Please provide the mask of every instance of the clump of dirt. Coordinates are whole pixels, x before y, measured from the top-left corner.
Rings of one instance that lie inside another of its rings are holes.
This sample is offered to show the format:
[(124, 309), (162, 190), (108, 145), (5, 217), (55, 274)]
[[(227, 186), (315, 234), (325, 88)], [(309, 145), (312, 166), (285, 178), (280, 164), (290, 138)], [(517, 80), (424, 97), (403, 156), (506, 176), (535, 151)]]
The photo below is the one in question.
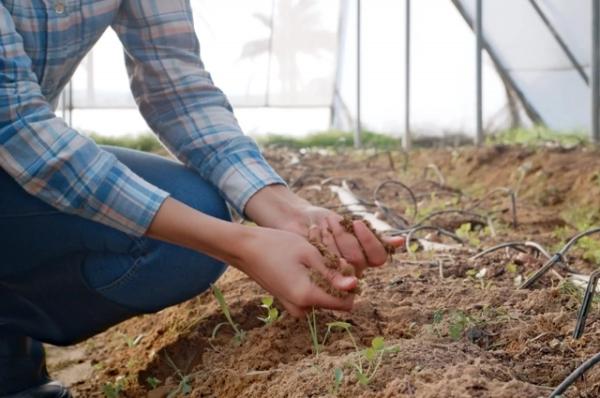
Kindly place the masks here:
[[(309, 240), (309, 242), (318, 249), (325, 262), (325, 266), (329, 269), (332, 269), (338, 271), (345, 276), (357, 276), (354, 267), (347, 263), (342, 261), (338, 255), (333, 253), (321, 243), (313, 239)], [(360, 294), (360, 286), (358, 285), (349, 291), (345, 291), (337, 289), (317, 270), (311, 269), (310, 272), (311, 281), (329, 294), (335, 297), (346, 297), (351, 294)]]
[[(342, 321), (349, 324), (359, 350), (369, 347), (374, 337), (383, 336), (387, 345), (399, 348), (383, 358), (370, 384), (361, 385), (352, 366), (358, 361), (355, 346), (345, 331), (334, 329), (318, 356), (314, 356), (306, 322), (285, 315), (268, 327), (256, 317), (263, 315), (260, 303), (265, 291), (243, 274), (230, 268), (218, 283), (229, 304), (233, 318), (247, 334), (241, 345), (233, 343), (233, 333), (223, 327), (214, 340), (209, 340), (214, 327), (225, 320), (210, 292), (158, 313), (129, 320), (75, 348), (84, 348), (94, 367), (93, 375), (71, 387), (77, 397), (101, 397), (104, 384), (121, 385), (121, 397), (150, 397), (183, 396), (186, 390), (193, 397), (420, 397), (545, 397), (575, 368), (600, 350), (600, 313), (595, 306), (589, 313), (584, 336), (576, 341), (572, 336), (583, 290), (570, 282), (562, 269), (547, 274), (531, 289), (517, 289), (519, 284), (546, 261), (544, 256), (526, 248), (504, 249), (473, 260), (473, 254), (501, 242), (534, 240), (551, 253), (591, 217), (569, 215), (575, 210), (598, 211), (600, 152), (582, 147), (570, 150), (499, 147), (416, 150), (406, 157), (399, 153), (341, 152), (270, 150), (265, 154), (298, 194), (342, 213), (346, 212), (328, 187), (346, 182), (356, 196), (375, 213), (381, 212), (370, 200), (380, 181), (399, 180), (412, 189), (417, 204), (406, 194), (387, 189), (378, 198), (387, 204), (380, 216), (399, 228), (403, 218), (413, 225), (439, 210), (460, 208), (482, 215), (448, 214), (427, 220), (430, 226), (459, 230), (466, 244), (458, 250), (434, 252), (415, 251), (395, 253), (390, 266), (370, 269), (361, 282), (362, 291), (351, 313), (317, 312), (318, 335), (323, 336), (330, 322)], [(589, 371), (568, 390), (564, 397), (600, 397), (600, 366)], [(587, 247), (577, 246), (568, 253), (569, 266), (586, 275), (598, 267), (588, 252), (598, 238), (593, 236)], [(518, 226), (514, 229), (509, 195), (485, 196), (499, 187), (508, 187), (517, 193)], [(321, 248), (329, 267), (339, 267), (339, 260)], [(438, 169), (437, 181), (426, 180), (432, 164)], [(348, 213), (344, 222), (348, 231), (352, 215)]]

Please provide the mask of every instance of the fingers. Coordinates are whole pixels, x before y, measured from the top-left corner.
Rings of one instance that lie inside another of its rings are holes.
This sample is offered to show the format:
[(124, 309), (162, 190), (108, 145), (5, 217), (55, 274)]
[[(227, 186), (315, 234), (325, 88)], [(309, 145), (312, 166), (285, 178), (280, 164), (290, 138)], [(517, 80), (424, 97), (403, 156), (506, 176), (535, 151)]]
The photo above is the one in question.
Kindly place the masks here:
[(327, 221), (325, 220), (320, 230), (321, 237), (322, 239), (322, 243), (327, 247), (329, 251), (338, 256), (342, 257), (339, 251), (335, 241), (334, 237), (330, 231), (329, 233), (329, 229)]
[(377, 237), (373, 233), (363, 222), (358, 220), (353, 222), (354, 232), (367, 257), (368, 264), (374, 267), (379, 266), (385, 263), (387, 259), (387, 253), (384, 247)]
[(300, 318), (305, 316), (306, 312), (303, 308), (296, 305), (287, 300), (280, 298), (278, 298), (279, 300), (290, 315), (296, 318)]
[(311, 241), (322, 242), (321, 229), (319, 226), (315, 225), (311, 225), (308, 230), (308, 237), (309, 241)]
[(401, 236), (396, 236), (392, 237), (385, 237), (383, 238), (385, 242), (390, 244), (397, 248), (401, 247), (405, 245), (405, 237)]
[(327, 219), (328, 227), (332, 234), (338, 249), (342, 257), (347, 260), (350, 264), (354, 265), (359, 273), (364, 269), (368, 267), (368, 263), (363, 253), (362, 247), (354, 235), (347, 232), (340, 224), (341, 218), (336, 215), (334, 216), (328, 216)]

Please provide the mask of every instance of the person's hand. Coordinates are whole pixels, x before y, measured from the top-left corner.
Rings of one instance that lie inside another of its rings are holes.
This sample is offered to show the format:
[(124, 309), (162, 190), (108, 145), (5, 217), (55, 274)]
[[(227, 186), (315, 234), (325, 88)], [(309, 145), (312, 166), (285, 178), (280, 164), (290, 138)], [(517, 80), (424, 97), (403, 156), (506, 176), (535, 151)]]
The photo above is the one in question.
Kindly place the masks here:
[[(292, 232), (321, 242), (333, 253), (338, 255), (346, 260), (355, 267), (359, 277), (365, 268), (380, 266), (386, 262), (388, 255), (383, 245), (373, 233), (360, 221), (353, 221), (354, 234), (347, 232), (340, 223), (343, 218), (332, 211), (312, 205), (296, 195), (283, 186), (269, 186), (259, 191), (251, 198), (246, 207), (246, 215), (259, 225)], [(386, 242), (398, 247), (404, 243), (403, 237), (387, 238)]]
[[(356, 287), (358, 282), (356, 277), (342, 275), (339, 271), (326, 267), (324, 259), (318, 250), (304, 238), (294, 233), (266, 228), (245, 226), (221, 220), (202, 213), (172, 198), (167, 198), (154, 218), (147, 232), (148, 236), (195, 250), (217, 258), (239, 269), (257, 282), (265, 289), (279, 299), (292, 316), (301, 316), (307, 311), (314, 307), (348, 311), (352, 308), (354, 296), (350, 293), (344, 298), (333, 297), (317, 286), (311, 279), (311, 273), (316, 272), (335, 289), (342, 291), (350, 291)], [(340, 269), (347, 265), (342, 260)]]
[(337, 290), (348, 291), (353, 289), (358, 283), (357, 278), (350, 276), (343, 276), (339, 271), (326, 267), (324, 260), (319, 251), (305, 239), (293, 233), (260, 227), (245, 227), (239, 226), (243, 229), (240, 239), (232, 242), (232, 251), (229, 258), (225, 258), (229, 263), (242, 271), (258, 283), (266, 290), (278, 298), (291, 315), (297, 317), (301, 316), (314, 307), (336, 310), (349, 311), (352, 307), (354, 296), (350, 295), (344, 298), (333, 297), (314, 284), (310, 276), (312, 270), (318, 272)]

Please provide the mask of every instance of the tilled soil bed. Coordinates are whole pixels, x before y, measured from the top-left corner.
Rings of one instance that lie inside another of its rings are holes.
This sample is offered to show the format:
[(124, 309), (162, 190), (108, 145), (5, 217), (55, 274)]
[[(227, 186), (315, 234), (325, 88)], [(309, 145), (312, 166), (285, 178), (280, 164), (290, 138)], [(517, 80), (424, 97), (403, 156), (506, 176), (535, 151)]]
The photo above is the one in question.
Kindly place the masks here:
[[(347, 322), (360, 350), (370, 346), (374, 337), (382, 336), (389, 349), (368, 386), (359, 383), (353, 367), (360, 356), (346, 332), (335, 328), (317, 357), (313, 351), (306, 319), (294, 319), (282, 311), (281, 318), (269, 326), (257, 318), (265, 313), (260, 304), (265, 292), (242, 273), (230, 268), (218, 283), (231, 309), (233, 319), (246, 333), (243, 343), (235, 344), (232, 331), (224, 325), (212, 340), (213, 328), (226, 319), (210, 291), (175, 307), (127, 321), (70, 350), (86, 351), (75, 360), (53, 364), (59, 374), (87, 362), (92, 366), (85, 377), (70, 381), (77, 397), (323, 397), (545, 397), (576, 367), (600, 350), (600, 315), (593, 305), (583, 337), (576, 340), (572, 335), (583, 293), (560, 267), (546, 275), (529, 290), (517, 286), (543, 264), (546, 258), (528, 250), (503, 249), (474, 260), (470, 257), (500, 242), (533, 240), (552, 252), (582, 228), (598, 225), (600, 205), (600, 152), (584, 148), (559, 148), (492, 147), (477, 150), (472, 148), (417, 150), (407, 157), (397, 152), (359, 152), (293, 151), (281, 148), (266, 149), (266, 156), (299, 194), (318, 204), (347, 212), (329, 187), (347, 185), (369, 209), (397, 227), (401, 219), (413, 226), (439, 210), (460, 209), (469, 213), (440, 214), (426, 223), (459, 235), (465, 243), (449, 251), (425, 251), (417, 243), (397, 253), (386, 267), (368, 270), (352, 314), (317, 310), (316, 317), (321, 338), (330, 322)], [(594, 271), (600, 258), (600, 236), (594, 235), (567, 253), (568, 265), (584, 275)], [(567, 397), (600, 397), (600, 368), (589, 371), (566, 392)], [(443, 245), (455, 243), (433, 231), (416, 232), (414, 242), (420, 237)], [(417, 212), (408, 192), (390, 182), (373, 197), (376, 186), (387, 180), (399, 181), (410, 187), (417, 204)], [(516, 227), (510, 197), (498, 187), (510, 188), (516, 195)]]

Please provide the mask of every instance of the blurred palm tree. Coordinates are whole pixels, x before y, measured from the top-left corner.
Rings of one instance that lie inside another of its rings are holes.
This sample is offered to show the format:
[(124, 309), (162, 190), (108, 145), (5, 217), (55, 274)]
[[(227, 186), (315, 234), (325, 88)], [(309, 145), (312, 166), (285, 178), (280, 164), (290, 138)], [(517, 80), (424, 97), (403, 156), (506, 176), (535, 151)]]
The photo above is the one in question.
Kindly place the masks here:
[[(287, 94), (298, 93), (301, 74), (297, 59), (300, 54), (305, 54), (317, 57), (324, 55), (330, 55), (335, 47), (336, 34), (320, 27), (320, 18), (317, 0), (273, 0), (273, 13), (271, 17), (261, 14), (254, 14), (255, 18), (268, 28), (271, 32), (269, 37), (250, 41), (243, 46), (241, 58), (252, 58), (263, 55), (272, 56), (278, 63), (283, 92)], [(278, 45), (274, 52), (274, 21), (277, 21), (277, 37)], [(269, 59), (269, 75), (266, 82), (270, 81), (271, 66), (271, 59)], [(267, 82), (267, 102), (268, 102), (270, 87)]]

